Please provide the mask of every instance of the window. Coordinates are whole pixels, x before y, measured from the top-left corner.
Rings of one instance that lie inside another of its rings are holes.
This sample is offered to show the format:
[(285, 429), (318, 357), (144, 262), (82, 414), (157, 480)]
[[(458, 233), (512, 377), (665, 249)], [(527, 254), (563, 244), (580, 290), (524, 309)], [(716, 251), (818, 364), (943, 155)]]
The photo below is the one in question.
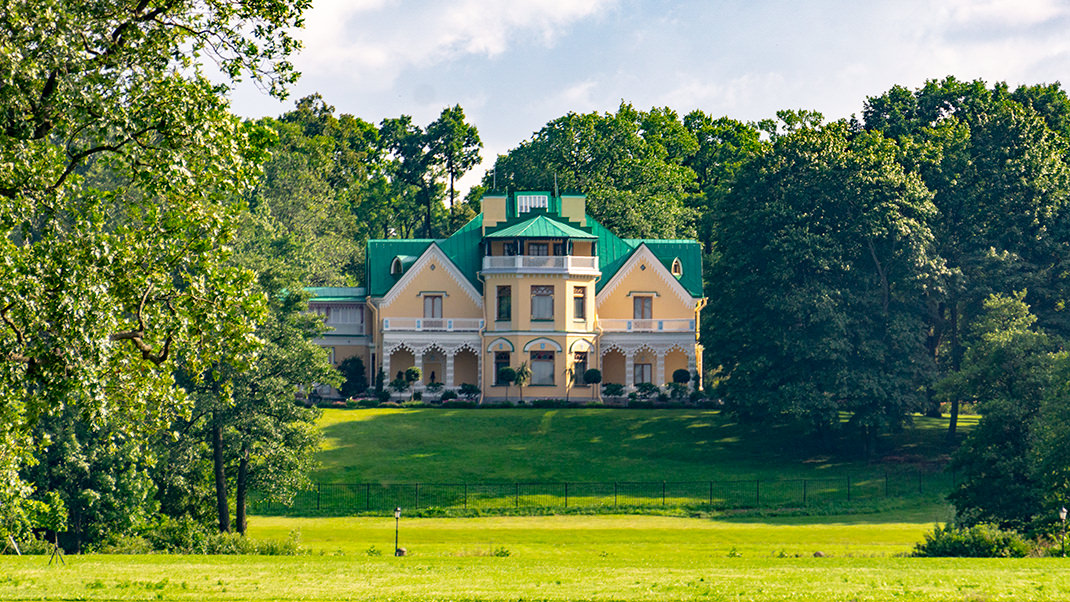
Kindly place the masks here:
[(561, 256), (565, 255), (565, 243), (553, 243), (553, 255), (557, 256)]
[(547, 209), (549, 200), (547, 195), (534, 195), (530, 194), (526, 195), (518, 195), (516, 197), (519, 213), (525, 213), (536, 208)]
[(424, 318), (442, 318), (442, 295), (426, 295), (424, 298)]
[(537, 243), (533, 242), (527, 244), (527, 254), (530, 256), (549, 256), (549, 247), (548, 243)]
[(633, 298), (633, 319), (639, 320), (640, 319), (647, 320), (652, 319), (652, 303), (653, 297), (649, 296), (637, 296)]
[(638, 363), (634, 365), (635, 375), (635, 384), (646, 383), (651, 383), (653, 379), (652, 372), (652, 364), (648, 363)]
[(516, 248), (516, 244), (512, 242), (503, 243), (503, 256), (517, 256)]
[(574, 320), (586, 320), (586, 287), (574, 287)]
[(554, 385), (554, 351), (530, 351), (531, 361), (531, 385)]
[(585, 384), (583, 377), (588, 368), (588, 352), (574, 352), (573, 369), (574, 380), (577, 384), (581, 385)]
[(396, 276), (400, 276), (403, 271), (403, 265), (400, 257), (395, 257), (391, 263), (391, 275)]
[(497, 286), (497, 302), (496, 319), (503, 321), (511, 320), (511, 286)]
[(501, 382), (499, 374), (502, 368), (510, 367), (510, 352), (495, 352), (494, 359), (494, 384), (500, 386), (507, 384), (502, 382)]
[(532, 311), (531, 318), (534, 320), (552, 320), (554, 317), (553, 306), (554, 286), (531, 286), (531, 305)]
[(671, 272), (675, 277), (680, 278), (683, 273), (683, 269), (681, 261), (677, 257), (673, 262), (671, 268)]

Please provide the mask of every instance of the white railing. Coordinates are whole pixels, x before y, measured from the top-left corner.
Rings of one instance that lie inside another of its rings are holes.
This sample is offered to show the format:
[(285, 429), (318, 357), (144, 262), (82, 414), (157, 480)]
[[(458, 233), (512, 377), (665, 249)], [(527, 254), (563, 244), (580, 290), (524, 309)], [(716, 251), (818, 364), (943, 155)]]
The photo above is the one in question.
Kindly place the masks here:
[(695, 321), (688, 319), (602, 319), (598, 321), (604, 332), (695, 332)]
[(424, 332), (428, 331), (439, 332), (470, 332), (479, 331), (483, 326), (483, 319), (448, 318), (422, 318), (397, 317), (383, 319), (383, 331), (403, 331)]
[(598, 257), (594, 256), (484, 256), (483, 261), (483, 272), (519, 272), (523, 271), (540, 272), (597, 273), (599, 268), (598, 263)]
[(360, 336), (365, 334), (365, 328), (363, 323), (333, 323), (329, 320), (324, 323), (329, 329), (327, 334), (338, 335), (349, 335)]

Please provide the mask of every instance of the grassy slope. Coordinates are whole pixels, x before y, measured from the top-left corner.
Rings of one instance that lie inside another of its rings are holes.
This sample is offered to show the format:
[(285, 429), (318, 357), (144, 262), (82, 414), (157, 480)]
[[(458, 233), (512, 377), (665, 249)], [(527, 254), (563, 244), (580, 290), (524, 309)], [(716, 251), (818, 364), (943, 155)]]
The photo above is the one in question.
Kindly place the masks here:
[[(426, 409), (375, 409), (358, 411), (326, 410), (321, 421), (326, 440), (320, 459), (324, 467), (312, 477), (323, 482), (503, 481), (530, 480), (565, 481), (660, 481), (809, 478), (904, 468), (903, 460), (934, 459), (947, 455), (942, 440), (947, 421), (918, 417), (904, 432), (882, 438), (869, 460), (860, 451), (858, 441), (847, 439), (824, 445), (795, 427), (754, 428), (741, 426), (726, 419), (716, 410), (528, 409), (460, 410)], [(971, 417), (964, 417), (963, 428), (971, 427)], [(849, 449), (847, 453), (830, 453), (828, 449)], [(893, 456), (894, 462), (879, 462)]]

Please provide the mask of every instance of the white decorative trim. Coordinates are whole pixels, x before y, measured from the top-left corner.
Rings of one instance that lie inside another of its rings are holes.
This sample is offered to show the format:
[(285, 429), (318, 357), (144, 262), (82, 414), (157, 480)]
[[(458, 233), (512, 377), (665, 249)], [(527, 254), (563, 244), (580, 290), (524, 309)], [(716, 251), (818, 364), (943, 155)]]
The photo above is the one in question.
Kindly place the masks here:
[[(588, 352), (594, 346), (592, 342), (585, 339), (576, 339), (572, 344), (569, 349), (569, 353), (574, 353), (578, 351), (583, 352)], [(578, 349), (577, 347), (582, 345), (580, 344), (586, 345), (586, 347)]]
[(415, 280), (426, 264), (436, 260), (445, 266), (446, 271), (451, 277), (479, 308), (483, 309), (483, 298), (471, 283), (438, 247), (437, 243), (432, 242), (424, 252), (405, 273), (390, 289), (383, 298), (381, 308), (386, 309), (400, 294), (405, 288)]
[(542, 337), (531, 340), (523, 346), (523, 352), (529, 352), (537, 343), (542, 345), (549, 344), (555, 352), (559, 352), (563, 351), (561, 345), (551, 339)]
[(643, 260), (647, 261), (653, 270), (685, 304), (693, 304), (695, 300), (679, 281), (661, 262), (645, 243), (640, 243), (629, 259), (613, 276), (596, 296), (596, 307), (602, 305), (605, 300), (609, 298), (617, 287), (623, 282), (624, 278), (641, 265)]
[(502, 337), (499, 337), (491, 342), (487, 347), (487, 352), (490, 353), (496, 351), (504, 351), (504, 349), (495, 350), (491, 348), (500, 343), (503, 343), (508, 346), (508, 351), (511, 352), (515, 351), (513, 344), (509, 340)]

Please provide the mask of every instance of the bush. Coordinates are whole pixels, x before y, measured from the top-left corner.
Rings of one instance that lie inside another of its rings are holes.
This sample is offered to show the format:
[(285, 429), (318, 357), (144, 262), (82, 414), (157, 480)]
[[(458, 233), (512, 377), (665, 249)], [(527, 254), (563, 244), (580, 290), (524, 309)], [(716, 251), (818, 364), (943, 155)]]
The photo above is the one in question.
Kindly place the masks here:
[(600, 370), (592, 368), (587, 370), (583, 373), (582, 378), (584, 384), (588, 385), (597, 384), (601, 383), (602, 379), (602, 374)]
[(1002, 530), (990, 524), (979, 524), (968, 528), (961, 528), (948, 525), (935, 527), (932, 533), (925, 534), (924, 541), (915, 545), (912, 555), (918, 557), (965, 557), (976, 558), (1025, 557), (1032, 551), (1031, 545), (1016, 531)]
[(685, 385), (690, 382), (691, 378), (691, 373), (686, 369), (678, 369), (673, 371), (672, 375), (672, 379), (673, 383), (683, 384)]
[(363, 408), (367, 408), (374, 407), (383, 401), (389, 401), (389, 393), (385, 393), (385, 399), (368, 398), (364, 398), (357, 401), (358, 406)]
[(461, 400), (455, 399), (453, 400), (444, 401), (442, 405), (443, 408), (449, 408), (453, 409), (462, 408), (474, 408), (478, 406), (474, 401), (468, 400)]
[(603, 395), (611, 397), (619, 397), (624, 395), (624, 385), (619, 383), (605, 383), (603, 386)]
[(440, 398), (440, 402), (444, 402), (459, 398), (457, 392), (451, 390), (447, 390), (442, 393)]
[(636, 384), (636, 395), (640, 398), (649, 400), (657, 396), (661, 393), (660, 389), (652, 383), (648, 382)]
[(531, 399), (530, 402), (531, 407), (536, 408), (564, 408), (569, 407), (569, 403), (560, 399)]
[(360, 357), (354, 356), (342, 361), (338, 367), (338, 369), (344, 380), (340, 388), (341, 394), (345, 397), (354, 397), (366, 391), (368, 387), (368, 385), (364, 363)]
[(474, 384), (466, 383), (461, 383), (459, 391), (461, 396), (462, 396), (469, 400), (473, 400), (480, 395), (480, 388)]

